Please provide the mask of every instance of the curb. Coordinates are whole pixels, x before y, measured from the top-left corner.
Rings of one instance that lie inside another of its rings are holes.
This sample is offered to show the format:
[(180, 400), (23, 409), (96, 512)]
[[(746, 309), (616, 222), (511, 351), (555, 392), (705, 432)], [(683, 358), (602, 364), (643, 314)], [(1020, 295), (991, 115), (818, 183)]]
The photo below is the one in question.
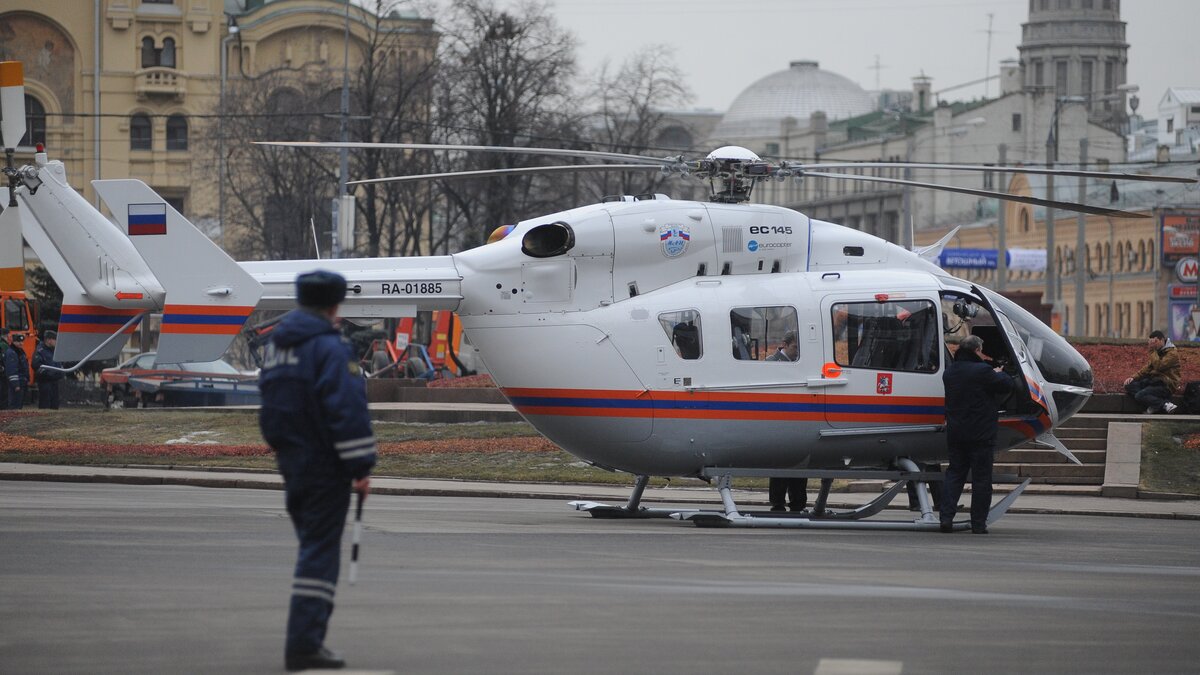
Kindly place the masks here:
[[(283, 490), (282, 481), (274, 474), (264, 473), (264, 479), (157, 475), (159, 476), (141, 476), (102, 474), (71, 474), (20, 472), (0, 474), (0, 480), (19, 481), (140, 485), (172, 485), (215, 488), (256, 489)], [(416, 496), (506, 498), (562, 500), (612, 499), (611, 495), (589, 494), (590, 485), (580, 484), (578, 493), (570, 496), (510, 487), (503, 483), (496, 483), (494, 487), (483, 488), (427, 487), (402, 487), (372, 486), (372, 493), (393, 496)], [(1089, 516), (1200, 521), (1200, 514), (1173, 512), (1145, 512), (1067, 508), (1021, 507), (1013, 505), (1007, 512), (1017, 514)], [(681, 499), (665, 500), (646, 496), (643, 502), (664, 503), (696, 502), (697, 500), (680, 495)], [(831, 502), (827, 505), (834, 509), (854, 509), (860, 504)], [(765, 498), (755, 501), (742, 503), (757, 506), (765, 503)], [(889, 507), (885, 510), (907, 510), (907, 507)]]

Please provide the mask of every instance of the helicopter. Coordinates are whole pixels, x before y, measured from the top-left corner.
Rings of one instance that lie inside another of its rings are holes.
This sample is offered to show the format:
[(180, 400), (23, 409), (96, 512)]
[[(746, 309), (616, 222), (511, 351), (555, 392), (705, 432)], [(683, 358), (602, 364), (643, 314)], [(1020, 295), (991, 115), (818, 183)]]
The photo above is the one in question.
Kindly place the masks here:
[[(420, 310), (452, 310), (501, 390), (526, 420), (557, 445), (593, 466), (634, 475), (633, 491), (624, 506), (577, 501), (571, 506), (600, 518), (673, 518), (704, 526), (937, 530), (927, 483), (942, 476), (919, 465), (945, 460), (943, 370), (959, 338), (982, 336), (988, 355), (1012, 377), (1013, 389), (997, 406), (1001, 418), (998, 451), (1033, 440), (1079, 463), (1052, 432), (1082, 407), (1092, 392), (1091, 366), (1061, 336), (1005, 296), (947, 273), (933, 262), (954, 233), (927, 247), (910, 251), (877, 237), (780, 207), (749, 203), (755, 184), (769, 180), (830, 177), (913, 185), (1111, 215), (1142, 216), (1113, 209), (988, 191), (837, 172), (845, 168), (896, 164), (768, 162), (742, 147), (723, 147), (700, 159), (552, 149), (449, 145), (279, 142), (274, 145), (332, 148), (391, 147), (401, 151), (519, 152), (611, 162), (550, 167), (546, 170), (649, 170), (710, 181), (710, 201), (678, 201), (661, 194), (618, 197), (498, 228), (491, 243), (448, 256), (235, 262), (156, 193), (137, 179), (96, 180), (91, 183), (114, 217), (106, 217), (68, 185), (65, 166), (39, 148), (30, 166), (8, 167), (8, 206), (0, 216), (0, 235), (6, 243), (24, 237), (65, 293), (54, 358), (66, 362), (115, 357), (124, 336), (151, 312), (163, 315), (157, 355), (168, 363), (218, 359), (255, 309), (292, 309), (295, 275), (319, 267), (343, 274), (350, 290), (339, 312), (345, 318), (406, 317)], [(741, 513), (732, 495), (732, 480), (744, 476), (815, 478), (822, 484), (812, 512), (788, 516)], [(640, 503), (650, 476), (699, 478), (713, 483), (721, 498), (721, 510), (649, 508)], [(896, 481), (868, 505), (836, 513), (825, 506), (835, 478), (881, 478)], [(1023, 167), (898, 164), (916, 168), (1043, 173), (1136, 180), (1187, 181), (1191, 179)], [(921, 514), (913, 520), (872, 521), (909, 482), (916, 485)], [(989, 523), (1001, 517), (1029, 483), (1027, 479), (991, 508)], [(790, 334), (799, 346), (795, 360), (765, 358)], [(431, 174), (355, 181), (429, 180), (459, 175)], [(6, 113), (3, 140), (22, 136)]]

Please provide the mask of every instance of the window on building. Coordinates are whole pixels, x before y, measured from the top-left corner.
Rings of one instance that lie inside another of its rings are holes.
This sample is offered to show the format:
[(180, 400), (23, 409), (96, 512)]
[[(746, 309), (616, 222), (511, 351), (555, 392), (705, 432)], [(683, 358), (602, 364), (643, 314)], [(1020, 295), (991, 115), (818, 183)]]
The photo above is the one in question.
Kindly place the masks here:
[(147, 36), (142, 39), (141, 48), (141, 68), (147, 68), (157, 66), (157, 53), (154, 42), (152, 37)]
[(1192, 106), (1190, 109), (1191, 112), (1200, 114), (1200, 106)]
[(159, 64), (161, 67), (175, 68), (176, 66), (175, 39), (168, 37), (163, 39), (163, 45), (160, 53)]
[(1033, 62), (1034, 68), (1034, 84), (1041, 87), (1044, 83), (1044, 62), (1040, 60), (1036, 60)]
[(1171, 134), (1174, 130), (1174, 121), (1173, 117), (1167, 117), (1166, 120), (1166, 132)]
[(184, 151), (188, 149), (188, 126), (187, 119), (182, 115), (176, 114), (168, 117), (166, 124), (166, 150)]
[(939, 334), (941, 330), (940, 316), (933, 302), (924, 300), (848, 303), (839, 303), (832, 306), (832, 334), (835, 360), (839, 365), (884, 370), (915, 372), (937, 372), (939, 365)]
[(1022, 117), (1021, 113), (1012, 113), (1012, 131), (1017, 132), (1021, 131), (1022, 125)]
[(1112, 8), (1112, 0), (1102, 0), (1102, 9), (1108, 10)]
[(1040, 10), (1045, 11), (1049, 10), (1049, 0), (1040, 0)]
[(1119, 242), (1117, 245), (1117, 267), (1118, 271), (1125, 271), (1125, 247), (1123, 242)]
[(665, 312), (658, 315), (659, 322), (675, 351), (680, 358), (688, 360), (696, 360), (702, 356), (701, 323), (699, 311), (694, 310), (681, 310), (670, 312)]
[(1030, 232), (1030, 218), (1028, 209), (1022, 209), (1020, 216), (1020, 232)]
[(1055, 62), (1055, 88), (1057, 96), (1063, 96), (1067, 94), (1068, 90), (1068, 62), (1064, 60), (1059, 60)]
[(174, 38), (168, 37), (163, 39), (162, 48), (156, 47), (154, 39), (148, 35), (142, 39), (140, 53), (141, 68), (161, 67), (176, 68), (176, 50)]
[(782, 345), (785, 337), (789, 332), (794, 339), (798, 336), (798, 323), (795, 309), (788, 306), (772, 306), (770, 307), (756, 307), (734, 308), (730, 313), (732, 353), (734, 359), (741, 361), (763, 361), (775, 354)]
[(26, 123), (26, 131), (17, 144), (20, 147), (32, 147), (38, 143), (46, 144), (46, 113), (45, 108), (41, 102), (29, 94), (24, 95)]
[(765, 154), (769, 156), (779, 156), (780, 147), (778, 143), (765, 143)]
[(1094, 65), (1092, 61), (1083, 61), (1081, 64), (1081, 94), (1085, 96), (1091, 97), (1093, 93), (1093, 69)]
[[(994, 190), (994, 172), (990, 171), (983, 171), (983, 189), (988, 190)], [(985, 164), (985, 166), (993, 166), (990, 164)]]
[(130, 121), (130, 150), (152, 150), (152, 127), (150, 118), (144, 114), (134, 114)]
[(1088, 10), (1093, 9), (1093, 4), (1094, 4), (1093, 0), (1081, 0), (1082, 9)]
[(164, 196), (163, 198), (165, 202), (182, 215), (184, 212), (185, 199), (181, 196)]
[(1105, 63), (1104, 86), (1104, 94), (1112, 94), (1115, 90), (1115, 83), (1116, 73), (1115, 62), (1111, 60), (1107, 60)]

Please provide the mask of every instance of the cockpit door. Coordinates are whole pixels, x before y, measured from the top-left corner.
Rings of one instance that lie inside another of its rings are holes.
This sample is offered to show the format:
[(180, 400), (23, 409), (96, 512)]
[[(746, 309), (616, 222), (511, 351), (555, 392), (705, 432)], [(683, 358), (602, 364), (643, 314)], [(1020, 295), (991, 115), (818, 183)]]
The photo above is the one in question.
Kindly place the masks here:
[[(1053, 400), (1045, 393), (1048, 389), (1045, 381), (1035, 365), (1028, 347), (1021, 338), (1011, 320), (990, 302), (985, 294), (973, 287), (972, 291), (981, 301), (983, 305), (997, 320), (1003, 330), (1003, 334), (1008, 342), (1010, 350), (1016, 357), (1031, 400), (1044, 410), (1049, 418), (1047, 422), (1058, 419)], [(1039, 431), (1048, 431), (1048, 428)]]

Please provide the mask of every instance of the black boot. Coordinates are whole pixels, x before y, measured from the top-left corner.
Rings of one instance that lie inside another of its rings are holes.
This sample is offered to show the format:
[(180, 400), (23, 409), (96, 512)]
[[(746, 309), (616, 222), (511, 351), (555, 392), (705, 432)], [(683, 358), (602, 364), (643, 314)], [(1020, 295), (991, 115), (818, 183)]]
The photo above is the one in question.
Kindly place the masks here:
[(285, 666), (288, 671), (299, 671), (311, 669), (342, 669), (346, 664), (345, 660), (337, 654), (322, 646), (315, 652), (306, 654), (290, 653), (285, 654)]

